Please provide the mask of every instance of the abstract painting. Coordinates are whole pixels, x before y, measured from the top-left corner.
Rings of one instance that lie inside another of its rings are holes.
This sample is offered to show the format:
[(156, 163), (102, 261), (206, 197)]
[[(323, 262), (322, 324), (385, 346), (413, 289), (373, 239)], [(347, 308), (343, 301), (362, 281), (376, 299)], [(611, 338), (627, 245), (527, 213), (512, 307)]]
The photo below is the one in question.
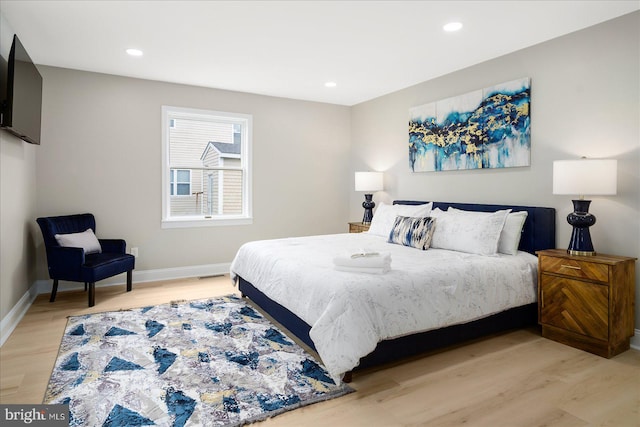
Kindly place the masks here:
[(530, 78), (525, 78), (503, 83), (458, 96), (441, 100), (409, 109), (409, 163), (412, 172), (443, 171), (469, 169), (518, 167), (530, 165)]

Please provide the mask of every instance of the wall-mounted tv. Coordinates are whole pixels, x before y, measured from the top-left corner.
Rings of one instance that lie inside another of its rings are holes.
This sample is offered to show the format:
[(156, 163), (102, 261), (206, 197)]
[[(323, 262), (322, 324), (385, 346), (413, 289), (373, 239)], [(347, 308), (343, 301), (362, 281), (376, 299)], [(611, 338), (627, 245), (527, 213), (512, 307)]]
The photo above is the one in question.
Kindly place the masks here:
[(2, 105), (0, 127), (6, 130), (27, 142), (34, 144), (40, 144), (41, 140), (42, 79), (36, 67), (18, 38), (15, 34), (8, 60), (2, 62), (2, 80), (0, 84), (2, 91)]

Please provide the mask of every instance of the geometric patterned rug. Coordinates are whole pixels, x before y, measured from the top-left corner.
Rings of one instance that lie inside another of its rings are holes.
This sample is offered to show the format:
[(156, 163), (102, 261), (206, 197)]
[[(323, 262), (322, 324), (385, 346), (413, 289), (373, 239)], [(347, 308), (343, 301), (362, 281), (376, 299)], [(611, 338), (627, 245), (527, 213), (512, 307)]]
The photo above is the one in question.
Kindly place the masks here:
[(232, 295), (205, 300), (173, 303), (136, 309), (69, 317), (43, 404), (69, 404), (71, 426), (238, 426), (257, 421), (306, 405), (340, 396), (354, 391), (345, 384), (336, 385), (323, 367), (309, 354), (240, 298)]

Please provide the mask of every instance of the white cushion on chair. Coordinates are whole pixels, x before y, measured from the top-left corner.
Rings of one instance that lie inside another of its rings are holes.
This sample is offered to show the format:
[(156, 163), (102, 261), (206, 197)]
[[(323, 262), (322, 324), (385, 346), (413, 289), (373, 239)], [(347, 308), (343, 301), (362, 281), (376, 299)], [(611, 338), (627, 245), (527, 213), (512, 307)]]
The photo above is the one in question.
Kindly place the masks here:
[(92, 229), (89, 228), (85, 231), (80, 233), (58, 234), (54, 236), (59, 245), (66, 247), (78, 247), (84, 249), (85, 254), (98, 253), (102, 252), (100, 244)]

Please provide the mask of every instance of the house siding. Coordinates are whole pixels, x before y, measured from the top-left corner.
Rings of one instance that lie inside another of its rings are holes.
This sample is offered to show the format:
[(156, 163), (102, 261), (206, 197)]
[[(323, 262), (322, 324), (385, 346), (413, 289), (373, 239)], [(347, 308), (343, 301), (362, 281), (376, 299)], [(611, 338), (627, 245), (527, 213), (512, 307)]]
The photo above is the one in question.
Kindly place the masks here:
[[(242, 193), (243, 179), (241, 171), (225, 171), (223, 181), (224, 188), (223, 197), (223, 214), (242, 214)], [(241, 163), (240, 159), (225, 159), (224, 164), (227, 166), (231, 166), (240, 167)]]
[[(209, 171), (198, 169), (191, 169), (191, 194), (187, 196), (171, 196), (170, 203), (170, 215), (175, 216), (198, 215), (242, 214), (242, 171)], [(233, 144), (233, 124), (176, 118), (174, 127), (169, 129), (169, 146), (171, 163), (181, 168), (194, 168), (228, 166), (241, 166), (240, 159), (226, 159), (222, 158), (219, 151), (214, 148), (209, 148), (203, 158), (202, 156), (210, 141)], [(220, 176), (222, 176), (222, 186), (220, 186)], [(219, 196), (221, 190), (225, 193)]]

